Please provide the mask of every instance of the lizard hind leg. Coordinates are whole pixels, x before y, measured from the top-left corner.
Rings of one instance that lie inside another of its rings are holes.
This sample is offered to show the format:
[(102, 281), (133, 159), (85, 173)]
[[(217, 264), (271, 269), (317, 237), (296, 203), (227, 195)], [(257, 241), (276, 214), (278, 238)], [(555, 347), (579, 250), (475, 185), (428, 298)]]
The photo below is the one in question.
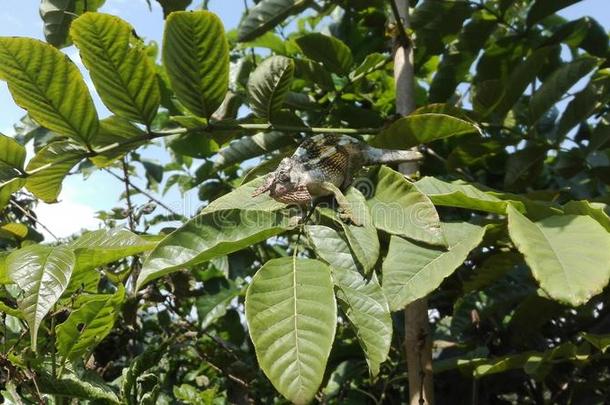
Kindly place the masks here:
[(333, 184), (329, 182), (322, 183), (322, 188), (329, 192), (333, 194), (337, 203), (339, 207), (339, 215), (341, 219), (345, 222), (350, 222), (355, 225), (359, 226), (363, 225), (359, 219), (354, 215), (349, 202), (346, 197), (343, 193), (338, 187)]

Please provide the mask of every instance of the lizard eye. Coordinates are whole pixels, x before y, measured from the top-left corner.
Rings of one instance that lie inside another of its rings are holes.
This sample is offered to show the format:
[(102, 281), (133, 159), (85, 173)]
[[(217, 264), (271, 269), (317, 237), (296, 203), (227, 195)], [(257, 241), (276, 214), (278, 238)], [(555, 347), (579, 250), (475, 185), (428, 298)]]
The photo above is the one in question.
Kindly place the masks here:
[(290, 181), (290, 177), (287, 173), (283, 172), (281, 174), (280, 172), (278, 178), (280, 182), (288, 182)]

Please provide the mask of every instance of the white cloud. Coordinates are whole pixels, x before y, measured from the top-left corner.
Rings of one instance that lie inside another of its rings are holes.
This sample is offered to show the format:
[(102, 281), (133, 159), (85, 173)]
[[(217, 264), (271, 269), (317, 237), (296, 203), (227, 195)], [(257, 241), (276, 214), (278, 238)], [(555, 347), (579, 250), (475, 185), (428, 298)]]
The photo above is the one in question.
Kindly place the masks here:
[[(64, 188), (60, 196), (60, 202), (53, 204), (48, 204), (41, 202), (35, 209), (38, 219), (54, 234), (58, 237), (67, 237), (83, 230), (93, 230), (98, 229), (101, 225), (101, 221), (95, 218), (96, 211), (91, 207), (76, 201), (75, 197), (75, 190), (68, 186)], [(50, 241), (52, 238), (45, 230), (39, 229), (45, 235), (45, 239)]]

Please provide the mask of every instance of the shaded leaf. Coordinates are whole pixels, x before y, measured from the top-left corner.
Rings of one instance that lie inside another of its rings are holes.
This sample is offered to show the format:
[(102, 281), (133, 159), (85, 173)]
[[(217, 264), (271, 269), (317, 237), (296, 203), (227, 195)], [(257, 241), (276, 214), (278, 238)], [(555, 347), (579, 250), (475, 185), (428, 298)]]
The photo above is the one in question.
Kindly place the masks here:
[(253, 7), (242, 21), (238, 28), (238, 42), (244, 42), (252, 40), (270, 30), (285, 20), (288, 16), (299, 13), (312, 1), (310, 0), (261, 0)]
[(312, 33), (296, 38), (296, 42), (306, 57), (314, 61), (319, 62), (331, 72), (344, 75), (350, 71), (353, 64), (353, 57), (350, 48), (337, 38), (318, 33)]
[(304, 404), (313, 399), (321, 384), (335, 333), (337, 315), (330, 268), (320, 261), (293, 257), (269, 260), (254, 276), (246, 294), (245, 309), (250, 335), (254, 344), (260, 366), (277, 390), (289, 400), (297, 404)]
[[(145, 143), (145, 132), (127, 120), (114, 115), (100, 121), (100, 126), (98, 135), (95, 140), (94, 144), (97, 151), (103, 151), (98, 153), (90, 159), (97, 167), (107, 167), (130, 151), (136, 149), (140, 146)], [(106, 151), (103, 150), (120, 142), (123, 146), (115, 147)]]
[(44, 33), (46, 41), (53, 46), (60, 48), (71, 45), (71, 41), (68, 35), (71, 22), (76, 16), (88, 11), (95, 11), (105, 3), (105, 0), (41, 0), (39, 8), (39, 12), (44, 24)]
[(63, 357), (61, 365), (68, 361), (74, 361), (84, 356), (108, 335), (112, 329), (119, 312), (119, 308), (125, 297), (125, 288), (120, 284), (117, 292), (113, 294), (101, 294), (81, 295), (75, 304), (79, 307), (75, 311), (71, 312), (67, 320), (56, 327), (56, 344), (59, 354)]
[(295, 141), (294, 137), (283, 132), (263, 132), (250, 136), (245, 136), (237, 140), (222, 148), (217, 155), (218, 157), (214, 164), (215, 169), (222, 169), (236, 163), (240, 163), (246, 160), (271, 152), (275, 151), (286, 146), (295, 145)]
[(233, 299), (239, 295), (242, 291), (231, 281), (220, 285), (217, 291), (207, 293), (198, 297), (195, 303), (198, 315), (199, 327), (202, 330), (206, 329), (219, 318), (225, 315), (227, 311), (227, 307)]
[(526, 21), (528, 26), (530, 26), (552, 14), (573, 4), (577, 3), (582, 0), (536, 0), (528, 12)]
[(291, 59), (281, 56), (272, 56), (261, 63), (252, 74), (248, 82), (248, 91), (250, 107), (257, 116), (271, 121), (276, 114), (280, 111), (290, 88), (293, 79), (294, 71), (294, 63)]

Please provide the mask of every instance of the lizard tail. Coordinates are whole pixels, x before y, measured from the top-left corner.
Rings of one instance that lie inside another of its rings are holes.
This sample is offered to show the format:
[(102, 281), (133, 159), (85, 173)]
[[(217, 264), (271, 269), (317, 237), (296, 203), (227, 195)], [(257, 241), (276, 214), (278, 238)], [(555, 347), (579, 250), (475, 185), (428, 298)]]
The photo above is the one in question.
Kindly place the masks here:
[(388, 164), (409, 162), (422, 160), (423, 156), (418, 150), (395, 150), (381, 149), (368, 146), (364, 151), (365, 165)]

